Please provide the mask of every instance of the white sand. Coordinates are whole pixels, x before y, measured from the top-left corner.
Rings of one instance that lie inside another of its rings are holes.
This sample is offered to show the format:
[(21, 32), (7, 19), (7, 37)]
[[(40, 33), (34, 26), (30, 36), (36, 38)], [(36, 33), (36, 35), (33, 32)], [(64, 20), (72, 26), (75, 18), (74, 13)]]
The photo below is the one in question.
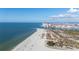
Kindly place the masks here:
[(55, 48), (51, 47), (53, 48), (48, 48), (46, 45), (46, 41), (47, 39), (45, 38), (47, 36), (43, 36), (45, 37), (43, 39), (42, 36), (42, 34), (45, 33), (46, 34), (47, 33), (46, 30), (42, 29), (39, 29), (38, 27), (37, 31), (30, 36), (22, 42), (19, 44), (13, 49), (11, 50), (14, 51), (51, 51), (64, 50), (72, 50), (70, 51), (74, 50), (78, 51), (77, 50), (79, 51), (79, 49), (74, 49), (60, 48)]
[(43, 34), (41, 33), (46, 33), (44, 29), (36, 29), (38, 30), (29, 37), (19, 44), (13, 49), (11, 50), (14, 51), (33, 51), (31, 50), (36, 51), (48, 51), (55, 50), (57, 49), (53, 49), (46, 47), (45, 43), (46, 45), (45, 40), (47, 39), (43, 38), (43, 40), (41, 36)]

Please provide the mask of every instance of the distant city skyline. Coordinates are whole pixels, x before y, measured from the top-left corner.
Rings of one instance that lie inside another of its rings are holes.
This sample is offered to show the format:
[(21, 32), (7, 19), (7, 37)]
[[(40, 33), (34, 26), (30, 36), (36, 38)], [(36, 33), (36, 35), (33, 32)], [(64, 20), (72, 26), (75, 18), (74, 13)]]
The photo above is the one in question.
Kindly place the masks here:
[[(73, 19), (74, 18), (79, 18), (79, 9), (77, 8), (0, 8), (0, 22), (42, 22), (46, 21), (53, 22), (79, 22), (79, 20), (77, 19)], [(56, 20), (52, 19), (54, 17), (64, 17), (62, 18), (67, 17), (71, 17), (72, 18), (71, 20), (67, 19), (54, 19)]]

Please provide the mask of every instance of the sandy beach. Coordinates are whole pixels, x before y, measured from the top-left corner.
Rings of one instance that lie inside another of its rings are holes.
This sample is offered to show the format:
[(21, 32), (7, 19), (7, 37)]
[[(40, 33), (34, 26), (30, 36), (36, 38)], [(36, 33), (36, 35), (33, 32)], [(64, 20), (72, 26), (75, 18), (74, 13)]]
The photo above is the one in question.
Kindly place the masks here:
[(31, 50), (35, 51), (33, 50), (38, 51), (48, 51), (55, 50), (57, 49), (52, 49), (45, 46), (46, 42), (45, 44), (46, 38), (44, 37), (43, 39), (41, 35), (43, 34), (41, 33), (45, 33), (47, 32), (43, 29), (38, 28), (37, 31), (30, 36), (29, 37), (19, 44), (13, 49), (11, 50), (14, 51), (33, 51)]

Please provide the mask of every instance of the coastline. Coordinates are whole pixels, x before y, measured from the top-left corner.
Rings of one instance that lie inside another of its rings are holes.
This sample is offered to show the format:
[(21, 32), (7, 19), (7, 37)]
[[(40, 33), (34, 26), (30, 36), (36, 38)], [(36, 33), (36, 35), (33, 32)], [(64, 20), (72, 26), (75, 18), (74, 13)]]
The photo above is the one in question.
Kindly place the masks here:
[(45, 46), (46, 42), (45, 44), (45, 38), (42, 39), (41, 37), (42, 33), (45, 33), (45, 29), (43, 29), (37, 28), (36, 32), (35, 32), (22, 42), (12, 49), (12, 51), (50, 51), (55, 50), (57, 49), (52, 49)]
[[(47, 33), (45, 29), (37, 28), (36, 32), (35, 32), (27, 38), (22, 42), (12, 49), (11, 51), (52, 51), (63, 50), (68, 51), (79, 50), (79, 49), (68, 49), (64, 47), (65, 48), (61, 48), (55, 47), (57, 48), (53, 47), (50, 47), (46, 45), (46, 40), (47, 42), (46, 35)], [(42, 39), (42, 34), (45, 34), (43, 38)]]

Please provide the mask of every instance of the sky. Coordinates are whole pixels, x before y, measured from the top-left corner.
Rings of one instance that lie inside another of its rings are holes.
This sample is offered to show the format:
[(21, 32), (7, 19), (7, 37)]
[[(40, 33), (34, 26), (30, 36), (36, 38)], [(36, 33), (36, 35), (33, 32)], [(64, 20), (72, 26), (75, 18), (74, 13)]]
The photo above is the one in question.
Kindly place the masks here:
[[(79, 9), (77, 8), (0, 8), (0, 22), (42, 22), (46, 21), (53, 22), (76, 22), (74, 21), (79, 22), (79, 20), (77, 19), (77, 20), (72, 18), (74, 18), (78, 18), (79, 17)], [(66, 18), (64, 17), (69, 17), (73, 19), (72, 20), (66, 19), (61, 19), (60, 17)], [(59, 19), (54, 19), (55, 17)]]

